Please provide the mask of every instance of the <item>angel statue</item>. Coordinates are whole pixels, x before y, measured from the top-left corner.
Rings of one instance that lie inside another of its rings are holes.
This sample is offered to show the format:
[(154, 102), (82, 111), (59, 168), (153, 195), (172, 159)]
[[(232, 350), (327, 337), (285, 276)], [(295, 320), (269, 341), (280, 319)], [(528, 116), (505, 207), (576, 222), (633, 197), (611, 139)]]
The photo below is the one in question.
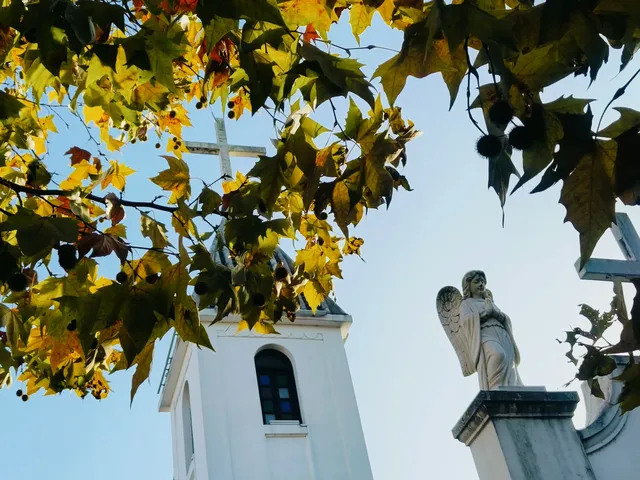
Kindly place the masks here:
[(494, 305), (492, 293), (486, 289), (486, 274), (476, 269), (465, 274), (462, 281), (462, 294), (453, 286), (442, 287), (437, 296), (436, 304), (439, 317), (443, 327), (457, 354), (464, 376), (469, 376), (477, 371), (481, 390), (494, 390), (504, 386), (518, 386), (522, 384), (517, 368), (520, 361), (519, 352), (513, 336), (510, 318)]

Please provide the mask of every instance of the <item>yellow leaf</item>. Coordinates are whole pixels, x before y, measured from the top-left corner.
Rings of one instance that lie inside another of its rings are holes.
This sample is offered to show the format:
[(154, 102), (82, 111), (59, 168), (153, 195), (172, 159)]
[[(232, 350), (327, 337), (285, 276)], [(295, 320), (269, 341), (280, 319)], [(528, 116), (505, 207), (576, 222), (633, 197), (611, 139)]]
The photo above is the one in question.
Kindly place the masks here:
[(316, 280), (309, 280), (305, 285), (303, 293), (306, 300), (309, 306), (314, 313), (324, 300), (326, 293), (323, 288), (321, 284)]
[(77, 332), (70, 332), (66, 331), (64, 341), (60, 341), (52, 340), (53, 344), (50, 355), (50, 363), (53, 373), (55, 373), (59, 366), (83, 357), (82, 350)]
[(107, 141), (106, 140), (107, 149), (110, 151), (117, 151), (126, 143), (124, 142), (116, 139), (110, 135), (109, 134)]
[(222, 187), (225, 194), (238, 190), (245, 182), (247, 178), (243, 174), (238, 171), (236, 174), (236, 178), (237, 179), (223, 182)]
[(126, 176), (130, 175), (136, 171), (123, 164), (121, 164), (116, 160), (110, 160), (110, 168), (103, 175), (101, 182), (101, 187), (103, 190), (108, 187), (109, 184), (113, 185), (115, 188), (121, 191), (123, 190), (126, 182)]
[(117, 225), (107, 228), (104, 232), (112, 235), (124, 238), (126, 238), (126, 226), (122, 224), (117, 224)]
[(30, 144), (31, 148), (37, 156), (41, 156), (46, 153), (47, 149), (46, 148), (45, 137), (29, 136)]
[(99, 106), (94, 107), (90, 107), (84, 104), (83, 110), (85, 121), (88, 125), (92, 121), (97, 125), (99, 125), (104, 114), (104, 110)]
[(191, 193), (189, 169), (187, 163), (175, 157), (168, 156), (164, 156), (169, 165), (169, 169), (161, 171), (156, 177), (151, 178), (151, 181), (162, 188), (163, 190), (173, 192), (168, 203), (176, 203), (178, 199), (183, 198), (189, 199)]
[(265, 335), (272, 334), (278, 334), (278, 333), (275, 329), (272, 323), (264, 322), (261, 320), (255, 324), (253, 328), (253, 331), (259, 334)]
[(359, 44), (359, 37), (371, 24), (372, 19), (375, 12), (375, 8), (366, 4), (361, 0), (356, 3), (353, 3), (350, 10), (350, 21), (353, 34), (358, 42)]
[(287, 0), (278, 4), (285, 22), (291, 26), (305, 26), (312, 23), (314, 27), (323, 37), (331, 26), (331, 18), (327, 10), (326, 0)]
[(74, 170), (70, 176), (60, 184), (60, 188), (67, 190), (71, 190), (81, 185), (82, 181), (86, 179), (91, 175), (96, 175), (99, 173), (94, 165), (85, 160), (83, 160), (79, 163), (73, 165)]
[(317, 273), (323, 268), (326, 262), (326, 258), (321, 247), (317, 245), (307, 249), (298, 251), (296, 259), (296, 265), (304, 265), (304, 272), (310, 275)]
[(87, 388), (91, 390), (94, 398), (99, 399), (103, 399), (107, 397), (110, 390), (109, 386), (101, 371), (96, 369), (91, 380), (87, 385)]
[(239, 333), (242, 331), (247, 330), (249, 329), (249, 325), (247, 321), (245, 320), (241, 320), (238, 322), (238, 326), (235, 333)]
[(40, 126), (43, 130), (46, 130), (51, 131), (56, 133), (58, 132), (53, 119), (54, 115), (52, 114), (38, 119)]

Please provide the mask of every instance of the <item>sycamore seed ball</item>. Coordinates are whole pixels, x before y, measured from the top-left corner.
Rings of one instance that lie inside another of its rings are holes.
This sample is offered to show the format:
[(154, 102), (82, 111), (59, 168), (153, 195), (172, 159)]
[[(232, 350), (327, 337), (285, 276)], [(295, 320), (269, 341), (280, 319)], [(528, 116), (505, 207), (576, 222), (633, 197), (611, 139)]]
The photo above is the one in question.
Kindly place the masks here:
[(525, 150), (531, 147), (535, 139), (533, 133), (530, 128), (523, 126), (518, 126), (513, 128), (509, 134), (509, 141), (512, 147), (519, 150)]
[(483, 135), (477, 142), (476, 147), (478, 154), (486, 158), (492, 158), (498, 156), (502, 150), (502, 143), (498, 137), (494, 135)]
[(514, 113), (513, 109), (507, 101), (503, 100), (498, 100), (490, 107), (489, 112), (489, 117), (492, 122), (497, 125), (505, 125), (511, 121), (513, 117)]

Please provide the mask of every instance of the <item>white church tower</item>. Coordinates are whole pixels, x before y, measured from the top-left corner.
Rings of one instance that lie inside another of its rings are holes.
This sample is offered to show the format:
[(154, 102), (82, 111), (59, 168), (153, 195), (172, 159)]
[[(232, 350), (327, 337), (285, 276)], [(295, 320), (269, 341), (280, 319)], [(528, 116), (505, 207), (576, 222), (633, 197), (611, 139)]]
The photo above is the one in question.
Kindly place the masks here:
[[(284, 322), (276, 326), (280, 335), (260, 335), (244, 331), (236, 334), (239, 317), (231, 316), (207, 329), (215, 352), (178, 341), (170, 351), (163, 377), (159, 411), (171, 413), (174, 469), (174, 480), (373, 480), (344, 345), (352, 320), (336, 303), (328, 299), (314, 315), (303, 305), (294, 323)], [(292, 268), (292, 260), (279, 249), (274, 260)], [(215, 311), (206, 309), (201, 312), (203, 324), (208, 325), (215, 315)]]

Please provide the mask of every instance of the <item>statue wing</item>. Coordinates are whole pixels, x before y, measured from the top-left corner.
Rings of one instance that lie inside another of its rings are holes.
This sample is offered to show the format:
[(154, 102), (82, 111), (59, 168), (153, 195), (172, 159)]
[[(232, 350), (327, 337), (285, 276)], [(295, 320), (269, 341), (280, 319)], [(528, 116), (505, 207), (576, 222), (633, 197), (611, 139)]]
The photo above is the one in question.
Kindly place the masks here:
[(475, 366), (470, 356), (468, 343), (461, 328), (460, 317), (460, 306), (463, 300), (462, 295), (458, 289), (452, 286), (445, 286), (438, 292), (436, 300), (436, 306), (441, 323), (458, 357), (464, 376), (470, 375), (476, 371)]

